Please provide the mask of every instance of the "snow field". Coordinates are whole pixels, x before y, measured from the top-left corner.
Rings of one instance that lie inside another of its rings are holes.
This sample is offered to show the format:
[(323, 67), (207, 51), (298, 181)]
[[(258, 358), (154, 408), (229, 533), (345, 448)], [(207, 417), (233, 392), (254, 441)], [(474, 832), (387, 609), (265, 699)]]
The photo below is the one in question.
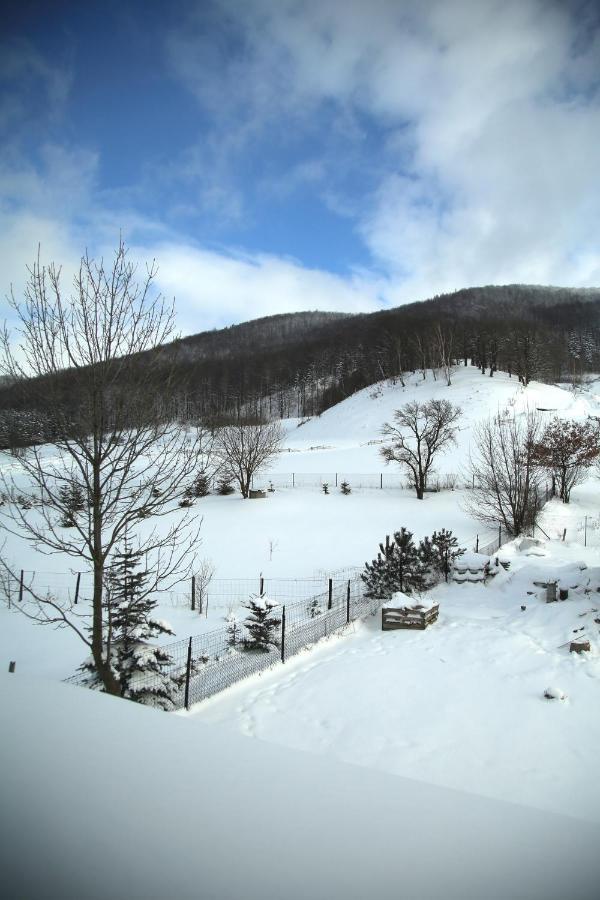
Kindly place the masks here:
[[(554, 500), (545, 508), (541, 525), (553, 539), (568, 529), (565, 542), (552, 540), (521, 554), (512, 545), (501, 550), (512, 566), (485, 587), (462, 585), (441, 586), (434, 595), (441, 604), (439, 621), (425, 632), (380, 632), (378, 618), (352, 626), (348, 634), (330, 640), (262, 675), (249, 679), (197, 706), (189, 715), (253, 737), (391, 773), (596, 820), (600, 797), (595, 771), (600, 728), (597, 706), (599, 669), (597, 625), (589, 611), (597, 605), (592, 582), (586, 595), (578, 564), (598, 565), (600, 482), (592, 480), (575, 490), (568, 508)], [(483, 529), (466, 512), (464, 490), (429, 495), (420, 503), (409, 490), (354, 489), (347, 498), (334, 490), (327, 497), (317, 489), (280, 489), (263, 501), (243, 501), (238, 496), (202, 498), (193, 510), (203, 517), (199, 557), (213, 560), (217, 579), (242, 578), (258, 587), (258, 578), (306, 578), (359, 566), (376, 555), (378, 543), (403, 525), (420, 537), (442, 527), (451, 529), (467, 547)], [(380, 472), (379, 429), (404, 402), (446, 397), (464, 408), (458, 445), (439, 459), (438, 473), (464, 471), (476, 421), (507, 407), (522, 413), (533, 407), (575, 418), (600, 412), (598, 384), (577, 393), (538, 383), (525, 389), (500, 372), (492, 379), (471, 368), (456, 371), (452, 386), (412, 376), (406, 386), (383, 384), (363, 391), (302, 426), (287, 422), (287, 449), (274, 462), (272, 472)], [(5, 662), (16, 658), (18, 673), (51, 680), (70, 676), (84, 655), (82, 644), (67, 630), (56, 631), (33, 625), (13, 611), (0, 608), (0, 651)], [(220, 625), (231, 606), (221, 593), (205, 620), (188, 609), (186, 587), (163, 597), (157, 614), (174, 625), (177, 640)], [(6, 545), (18, 567), (66, 576), (72, 562), (58, 556), (38, 556), (8, 535)], [(546, 605), (533, 581), (553, 577), (581, 586), (563, 603)], [(570, 654), (564, 645), (583, 621), (592, 641), (591, 654)], [(544, 688), (554, 684), (568, 695), (564, 701), (543, 700)], [(582, 548), (582, 522), (588, 516), (588, 548)], [(170, 517), (183, 515), (176, 507)]]

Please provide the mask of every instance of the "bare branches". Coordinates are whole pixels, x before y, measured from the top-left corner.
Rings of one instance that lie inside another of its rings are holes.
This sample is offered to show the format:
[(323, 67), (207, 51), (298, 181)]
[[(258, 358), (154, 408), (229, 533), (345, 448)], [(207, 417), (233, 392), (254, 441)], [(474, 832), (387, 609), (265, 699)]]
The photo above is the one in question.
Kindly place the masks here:
[(394, 412), (394, 424), (385, 423), (380, 432), (391, 442), (381, 448), (380, 453), (386, 462), (398, 462), (409, 471), (418, 499), (423, 499), (427, 478), (432, 468), (434, 460), (439, 452), (452, 443), (456, 443), (457, 422), (461, 415), (461, 409), (445, 400), (432, 400), (425, 403), (411, 402)]
[(470, 513), (478, 520), (493, 525), (502, 525), (508, 533), (517, 536), (535, 524), (538, 510), (538, 497), (541, 480), (541, 472), (534, 462), (533, 448), (539, 439), (541, 430), (539, 418), (531, 412), (523, 418), (512, 417), (504, 420), (500, 415), (480, 423), (476, 428), (474, 435), (476, 454), (470, 461), (470, 472), (474, 486), (467, 505)]
[[(200, 523), (179, 511), (163, 531), (156, 527), (157, 518), (172, 514), (183, 484), (208, 465), (213, 439), (202, 427), (188, 431), (155, 396), (140, 355), (164, 343), (173, 333), (173, 310), (152, 287), (157, 270), (154, 260), (140, 280), (121, 240), (111, 266), (83, 255), (69, 295), (63, 292), (59, 266), (43, 267), (39, 257), (31, 268), (23, 302), (12, 299), (22, 341), (19, 351), (14, 353), (6, 329), (1, 340), (2, 370), (15, 381), (25, 396), (41, 395), (54, 437), (52, 447), (30, 447), (19, 460), (20, 467), (5, 477), (7, 493), (24, 492), (27, 504), (7, 504), (0, 511), (5, 527), (45, 553), (64, 553), (83, 560), (92, 571), (94, 582), (90, 642), (94, 663), (106, 691), (119, 692), (105, 649), (110, 633), (109, 599), (106, 594), (105, 576), (118, 545), (128, 538), (145, 557), (151, 591), (189, 571), (187, 559), (198, 543)], [(62, 619), (81, 635), (71, 609), (56, 598), (37, 598), (38, 621)], [(162, 362), (161, 386), (167, 389), (174, 370)], [(71, 507), (74, 490), (83, 499), (76, 510)]]
[(219, 472), (225, 478), (236, 481), (244, 498), (248, 498), (252, 477), (277, 453), (283, 439), (283, 431), (278, 421), (246, 425), (241, 423), (224, 427), (219, 432), (216, 439), (216, 455), (219, 461)]
[(600, 456), (600, 430), (597, 424), (590, 422), (563, 421), (555, 418), (545, 429), (540, 441), (533, 446), (533, 455), (535, 463), (552, 473), (553, 484), (558, 485), (558, 493), (564, 504), (569, 502), (572, 488), (585, 479), (588, 469)]

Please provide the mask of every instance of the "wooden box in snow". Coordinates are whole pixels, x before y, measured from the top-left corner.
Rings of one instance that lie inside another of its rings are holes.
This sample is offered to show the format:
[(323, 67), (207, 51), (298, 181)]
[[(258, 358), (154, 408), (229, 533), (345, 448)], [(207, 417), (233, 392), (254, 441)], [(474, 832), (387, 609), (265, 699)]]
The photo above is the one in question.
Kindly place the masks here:
[(584, 652), (590, 652), (590, 640), (585, 640), (583, 641), (572, 641), (570, 644), (570, 652), (575, 652), (579, 653)]
[(267, 495), (266, 491), (260, 490), (249, 490), (249, 499), (266, 499)]
[(390, 607), (386, 606), (382, 607), (382, 630), (409, 629), (416, 629), (423, 630), (429, 625), (437, 620), (439, 612), (439, 605), (435, 605), (431, 607), (427, 607), (416, 605), (415, 606), (397, 607)]

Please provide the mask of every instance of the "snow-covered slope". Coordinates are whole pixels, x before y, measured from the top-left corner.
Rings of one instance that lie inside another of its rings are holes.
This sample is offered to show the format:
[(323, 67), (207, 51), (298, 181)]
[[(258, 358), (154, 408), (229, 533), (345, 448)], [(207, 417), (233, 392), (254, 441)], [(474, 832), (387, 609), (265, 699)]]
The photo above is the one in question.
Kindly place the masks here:
[(218, 727), (170, 716), (76, 688), (47, 684), (4, 674), (0, 678), (3, 732), (0, 744), (0, 893), (8, 900), (150, 900), (210, 898), (214, 900), (395, 900), (399, 897), (423, 900), (504, 900), (508, 898), (593, 900), (598, 894), (600, 827), (580, 821), (430, 785), (233, 735)]

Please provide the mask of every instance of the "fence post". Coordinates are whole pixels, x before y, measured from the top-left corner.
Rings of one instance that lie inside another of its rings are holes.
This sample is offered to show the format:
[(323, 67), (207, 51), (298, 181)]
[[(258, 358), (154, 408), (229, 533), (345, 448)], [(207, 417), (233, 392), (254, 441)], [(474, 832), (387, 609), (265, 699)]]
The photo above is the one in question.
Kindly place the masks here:
[(586, 514), (584, 521), (584, 545), (586, 548), (587, 544), (587, 516)]
[(24, 582), (24, 570), (20, 570), (20, 574), (19, 595), (19, 602), (22, 602), (23, 598)]
[(350, 621), (350, 595), (351, 593), (350, 580), (348, 580), (347, 587), (347, 595), (346, 599), (347, 607), (347, 625)]
[(338, 474), (336, 471), (335, 476), (335, 486), (337, 489), (338, 483)]
[(187, 657), (186, 670), (185, 693), (185, 697), (184, 701), (186, 710), (189, 710), (189, 694), (191, 671), (192, 649), (192, 637), (189, 638)]
[(476, 538), (476, 545), (475, 552), (478, 553), (479, 551), (479, 535), (477, 535)]
[(77, 573), (76, 584), (75, 591), (74, 604), (77, 605), (79, 596), (80, 589), (81, 573)]
[(292, 473), (292, 487), (295, 488), (295, 473)]
[(195, 612), (196, 606), (196, 579), (195, 575), (192, 575), (191, 580), (191, 610)]
[(259, 596), (262, 596), (264, 592), (264, 578), (261, 573), (259, 581)]
[(285, 661), (285, 628), (286, 624), (285, 615), (285, 604), (282, 608), (281, 631), (281, 662), (284, 663)]
[(328, 580), (328, 610), (332, 610), (333, 581), (330, 577)]
[(383, 473), (380, 473), (380, 489), (383, 489)]
[(9, 670), (8, 668), (9, 673), (14, 673), (15, 671), (16, 665), (16, 661), (10, 661), (9, 664)]
[(501, 532), (501, 524), (498, 529), (498, 533), (499, 537), (498, 536), (499, 542), (499, 549), (502, 545)]

